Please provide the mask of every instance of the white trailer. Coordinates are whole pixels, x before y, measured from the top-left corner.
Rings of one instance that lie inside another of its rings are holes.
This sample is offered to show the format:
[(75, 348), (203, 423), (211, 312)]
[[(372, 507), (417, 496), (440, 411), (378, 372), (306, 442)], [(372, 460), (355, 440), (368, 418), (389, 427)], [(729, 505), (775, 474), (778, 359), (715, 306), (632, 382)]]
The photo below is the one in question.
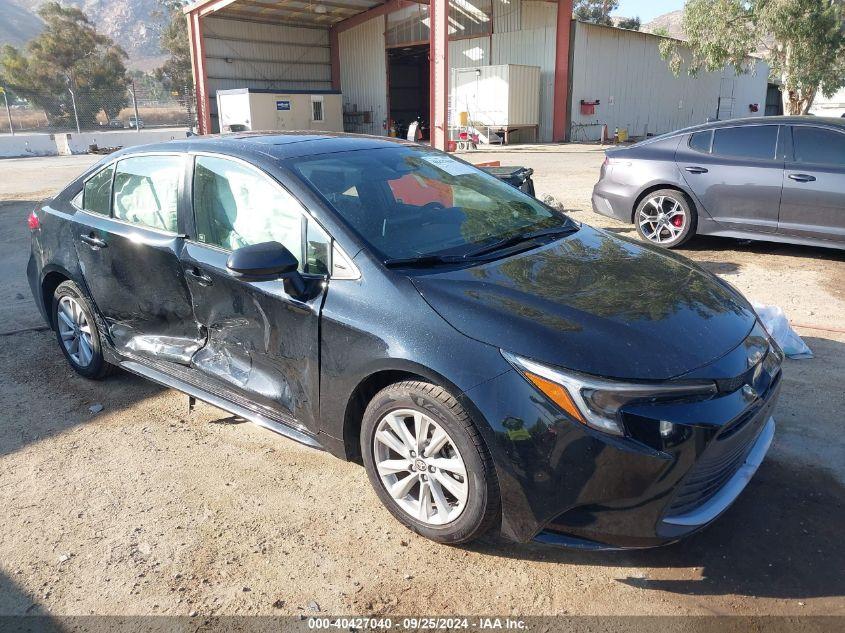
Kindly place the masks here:
[(511, 133), (528, 131), (532, 141), (537, 141), (540, 111), (540, 68), (536, 66), (505, 64), (451, 69), (451, 88), (450, 127), (457, 131), (463, 128), (473, 128), (480, 136), (482, 142), (506, 142)]
[(339, 91), (281, 91), (246, 89), (217, 90), (217, 108), (221, 132), (256, 130), (279, 131), (309, 130), (343, 132), (342, 99)]

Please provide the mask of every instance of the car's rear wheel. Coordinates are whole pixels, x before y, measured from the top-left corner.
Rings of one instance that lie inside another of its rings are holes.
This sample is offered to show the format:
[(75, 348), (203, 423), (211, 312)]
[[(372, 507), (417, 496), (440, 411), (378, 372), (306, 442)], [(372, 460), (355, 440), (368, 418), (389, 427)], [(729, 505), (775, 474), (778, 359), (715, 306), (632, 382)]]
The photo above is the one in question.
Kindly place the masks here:
[(92, 307), (77, 285), (71, 281), (65, 281), (56, 288), (53, 299), (52, 309), (53, 321), (59, 346), (72, 368), (85, 378), (100, 379), (111, 373), (114, 367), (103, 358), (101, 342)]
[(642, 239), (667, 248), (674, 248), (680, 246), (689, 240), (695, 233), (697, 221), (697, 216), (692, 204), (682, 192), (671, 189), (661, 189), (648, 194), (639, 204), (634, 215), (634, 219), (638, 233)]
[(492, 527), (499, 518), (499, 496), (497, 479), (490, 455), (470, 417), (457, 400), (441, 387), (426, 382), (406, 381), (386, 387), (372, 399), (364, 414), (361, 437), (362, 453), (369, 478), (380, 500), (397, 519), (412, 530), (434, 541), (450, 544), (459, 544), (478, 538)]

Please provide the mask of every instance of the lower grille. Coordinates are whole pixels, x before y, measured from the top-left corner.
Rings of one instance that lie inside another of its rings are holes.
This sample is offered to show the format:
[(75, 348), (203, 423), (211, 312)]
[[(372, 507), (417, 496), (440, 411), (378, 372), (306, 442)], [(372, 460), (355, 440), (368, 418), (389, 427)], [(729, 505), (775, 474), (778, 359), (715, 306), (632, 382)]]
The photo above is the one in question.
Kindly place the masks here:
[(726, 429), (725, 437), (717, 436), (688, 474), (667, 512), (671, 515), (681, 515), (691, 511), (704, 504), (716, 494), (741, 467), (759, 433), (763, 417), (755, 412), (757, 419), (743, 422), (741, 432), (734, 432), (732, 428)]

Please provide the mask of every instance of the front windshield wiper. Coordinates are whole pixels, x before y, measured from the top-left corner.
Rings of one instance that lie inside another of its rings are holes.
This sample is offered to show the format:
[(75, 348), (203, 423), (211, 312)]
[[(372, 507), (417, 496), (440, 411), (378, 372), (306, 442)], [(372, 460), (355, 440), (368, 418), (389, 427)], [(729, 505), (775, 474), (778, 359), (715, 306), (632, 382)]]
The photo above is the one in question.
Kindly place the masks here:
[(398, 258), (388, 259), (383, 262), (389, 268), (418, 267), (426, 267), (426, 266), (467, 263), (465, 258), (461, 256), (427, 255), (421, 255), (416, 257)]
[(562, 235), (567, 235), (578, 231), (578, 226), (574, 223), (566, 223), (568, 224), (510, 236), (467, 252), (464, 256), (466, 258), (474, 258), (512, 247), (527, 242), (547, 236)]
[(549, 236), (566, 235), (576, 232), (579, 227), (574, 223), (567, 224), (508, 237), (467, 252), (461, 255), (441, 255), (431, 254), (412, 257), (387, 259), (383, 263), (389, 268), (422, 267), (455, 264), (465, 264), (478, 257), (534, 240)]

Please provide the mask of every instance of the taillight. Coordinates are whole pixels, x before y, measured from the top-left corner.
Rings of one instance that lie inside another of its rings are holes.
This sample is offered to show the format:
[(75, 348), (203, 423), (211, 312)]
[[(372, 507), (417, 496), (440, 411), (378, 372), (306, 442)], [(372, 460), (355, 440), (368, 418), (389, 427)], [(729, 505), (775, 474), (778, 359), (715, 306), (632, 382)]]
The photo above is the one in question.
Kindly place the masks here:
[(34, 209), (29, 215), (27, 219), (27, 223), (28, 227), (31, 231), (35, 231), (40, 229), (40, 221)]

